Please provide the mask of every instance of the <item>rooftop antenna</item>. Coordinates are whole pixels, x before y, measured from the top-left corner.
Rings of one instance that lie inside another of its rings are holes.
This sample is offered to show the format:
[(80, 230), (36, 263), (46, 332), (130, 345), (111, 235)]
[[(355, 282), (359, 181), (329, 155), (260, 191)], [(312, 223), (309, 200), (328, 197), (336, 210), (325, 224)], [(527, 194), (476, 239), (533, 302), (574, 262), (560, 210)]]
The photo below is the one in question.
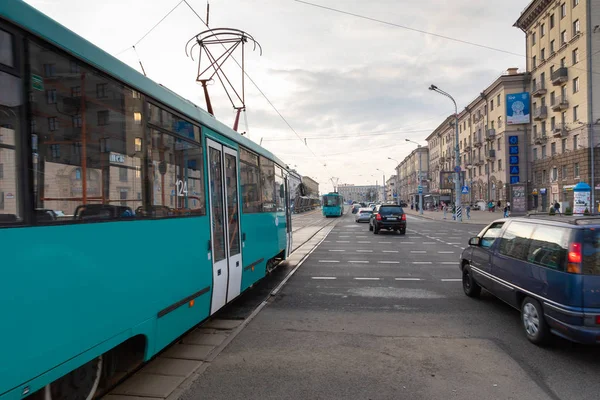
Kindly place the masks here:
[[(186, 55), (195, 60), (193, 55), (197, 47), (198, 55), (198, 68), (196, 81), (201, 83), (203, 88), (208, 112), (214, 117), (214, 113), (206, 83), (214, 81), (215, 75), (222, 85), (236, 113), (233, 129), (237, 132), (241, 112), (246, 110), (245, 97), (245, 45), (250, 41), (253, 45), (253, 50), (259, 49), (260, 55), (262, 55), (262, 47), (251, 35), (241, 30), (230, 28), (216, 28), (203, 31), (191, 38), (186, 44), (185, 49)], [(241, 64), (237, 64), (241, 67), (241, 91), (238, 92), (222, 68), (223, 64), (231, 57), (237, 62), (233, 56), (234, 52), (241, 46)]]

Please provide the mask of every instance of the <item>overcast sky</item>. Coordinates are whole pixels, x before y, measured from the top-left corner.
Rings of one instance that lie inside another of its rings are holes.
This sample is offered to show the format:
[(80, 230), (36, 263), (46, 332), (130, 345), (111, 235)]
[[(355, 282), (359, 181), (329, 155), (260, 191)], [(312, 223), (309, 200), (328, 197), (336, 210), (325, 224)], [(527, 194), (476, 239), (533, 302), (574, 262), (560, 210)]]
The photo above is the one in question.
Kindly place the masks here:
[[(461, 110), (510, 66), (525, 69), (525, 58), (453, 41), (326, 10), (291, 0), (210, 0), (210, 28), (228, 27), (247, 31), (262, 45), (263, 53), (246, 51), (246, 71), (302, 138), (306, 138), (310, 151), (282, 120), (250, 82), (246, 81), (248, 137), (266, 147), (302, 174), (311, 176), (321, 183), (322, 192), (331, 189), (330, 177), (338, 177), (340, 183), (368, 184), (381, 183), (383, 170), (387, 178), (394, 173), (395, 162), (387, 158), (401, 160), (417, 146), (403, 140), (408, 138), (426, 145), (425, 139), (454, 109), (449, 100), (426, 89), (433, 83), (452, 94)], [(421, 0), (416, 2), (397, 0), (314, 0), (313, 3), (409, 27), (525, 55), (524, 33), (512, 26), (530, 0), (483, 1), (479, 0)], [(151, 1), (146, 0), (25, 0), (30, 4), (139, 71), (137, 53), (129, 49), (180, 0)], [(195, 82), (197, 64), (185, 55), (185, 43), (194, 35), (207, 29), (184, 3), (135, 47), (149, 77), (206, 109), (202, 88)], [(234, 113), (222, 87), (217, 83), (209, 87), (217, 118), (229, 126), (233, 125)], [(204, 19), (206, 14), (206, 0), (187, 0)], [(239, 69), (232, 63), (226, 71), (239, 86)], [(246, 131), (246, 126), (242, 118), (239, 131)]]

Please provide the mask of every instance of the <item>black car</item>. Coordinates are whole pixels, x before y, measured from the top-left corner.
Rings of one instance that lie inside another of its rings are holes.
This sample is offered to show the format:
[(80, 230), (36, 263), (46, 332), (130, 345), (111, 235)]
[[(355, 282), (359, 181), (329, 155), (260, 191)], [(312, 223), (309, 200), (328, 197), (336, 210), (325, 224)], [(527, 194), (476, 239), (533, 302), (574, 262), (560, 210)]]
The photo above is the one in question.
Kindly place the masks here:
[(369, 230), (375, 234), (379, 233), (382, 228), (390, 231), (400, 232), (400, 234), (406, 234), (406, 215), (400, 205), (393, 204), (377, 205), (369, 221)]

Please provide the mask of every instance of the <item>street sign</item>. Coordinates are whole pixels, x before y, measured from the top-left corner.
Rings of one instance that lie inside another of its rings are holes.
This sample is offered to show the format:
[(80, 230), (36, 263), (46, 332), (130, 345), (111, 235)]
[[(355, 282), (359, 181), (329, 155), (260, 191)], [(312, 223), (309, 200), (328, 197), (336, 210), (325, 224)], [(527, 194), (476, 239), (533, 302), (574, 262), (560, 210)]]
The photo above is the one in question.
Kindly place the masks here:
[(462, 194), (468, 194), (469, 192), (469, 187), (467, 186), (463, 186), (462, 189)]
[(509, 146), (509, 153), (513, 155), (519, 154), (519, 147), (517, 146)]
[(455, 172), (460, 173), (461, 171), (461, 167), (459, 166), (455, 166), (454, 169)]
[(518, 143), (518, 136), (509, 136), (509, 144), (512, 145), (517, 145)]
[(509, 161), (510, 165), (519, 164), (519, 156), (510, 156)]
[(31, 76), (31, 80), (32, 88), (39, 91), (44, 91), (43, 77), (42, 79), (42, 77), (38, 75), (32, 74)]
[(513, 175), (518, 175), (519, 173), (519, 166), (510, 166), (510, 174)]
[(511, 176), (510, 179), (510, 183), (512, 184), (516, 184), (520, 182), (519, 177), (520, 176)]
[(423, 192), (423, 187), (419, 185), (418, 188), (418, 194), (422, 194)]

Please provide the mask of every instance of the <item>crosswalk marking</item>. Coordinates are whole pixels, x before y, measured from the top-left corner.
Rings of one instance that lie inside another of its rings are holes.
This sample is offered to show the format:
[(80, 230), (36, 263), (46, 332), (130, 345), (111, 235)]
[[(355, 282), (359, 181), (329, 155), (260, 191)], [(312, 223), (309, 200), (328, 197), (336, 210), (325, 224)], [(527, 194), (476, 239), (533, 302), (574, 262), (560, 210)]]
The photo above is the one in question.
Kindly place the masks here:
[(335, 249), (333, 250), (329, 250), (329, 252), (344, 252), (347, 250), (339, 250)]
[(356, 250), (356, 252), (371, 253), (374, 251), (372, 250)]
[(442, 282), (460, 282), (463, 280), (461, 279), (454, 278), (452, 279), (441, 279)]
[(322, 263), (338, 263), (341, 261), (335, 260), (320, 260), (317, 262)]
[(397, 281), (420, 281), (424, 279), (418, 278), (393, 278)]
[(378, 278), (362, 277), (356, 277), (353, 279), (358, 280), (379, 280), (382, 278)]
[(397, 253), (400, 251), (394, 250), (383, 250), (383, 253)]
[(334, 277), (312, 277), (312, 279), (317, 280), (334, 280), (338, 278)]
[(423, 254), (427, 252), (425, 251), (417, 251), (414, 250), (410, 252), (412, 253), (416, 253)]
[(412, 262), (412, 264), (432, 264), (432, 262)]
[(454, 254), (454, 252), (452, 251), (438, 251), (438, 254)]
[(369, 261), (359, 260), (350, 260), (352, 261), (348, 261), (348, 263), (361, 263), (365, 264), (369, 263)]

